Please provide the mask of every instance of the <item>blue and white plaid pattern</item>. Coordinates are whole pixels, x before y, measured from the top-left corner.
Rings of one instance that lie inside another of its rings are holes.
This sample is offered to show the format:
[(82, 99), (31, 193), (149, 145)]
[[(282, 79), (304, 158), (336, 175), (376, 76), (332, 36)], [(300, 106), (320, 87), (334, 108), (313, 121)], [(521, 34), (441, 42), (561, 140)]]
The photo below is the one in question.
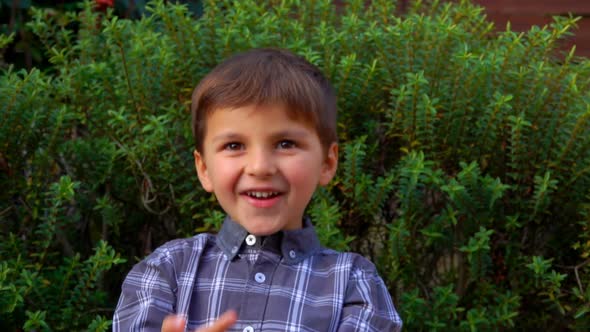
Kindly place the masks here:
[(192, 331), (201, 326), (212, 324), (225, 310), (234, 309), (238, 314), (238, 322), (228, 331), (389, 331), (400, 331), (402, 324), (383, 281), (378, 275), (373, 264), (361, 256), (353, 253), (341, 253), (321, 247), (310, 221), (306, 219), (304, 228), (294, 231), (283, 232), (267, 237), (257, 237), (254, 244), (248, 244), (244, 241), (248, 234), (242, 227), (227, 217), (219, 235), (201, 234), (191, 238), (171, 241), (159, 248), (132, 269), (122, 287), (122, 292), (113, 320), (113, 331), (160, 331), (163, 318), (171, 313), (187, 316), (187, 331)]

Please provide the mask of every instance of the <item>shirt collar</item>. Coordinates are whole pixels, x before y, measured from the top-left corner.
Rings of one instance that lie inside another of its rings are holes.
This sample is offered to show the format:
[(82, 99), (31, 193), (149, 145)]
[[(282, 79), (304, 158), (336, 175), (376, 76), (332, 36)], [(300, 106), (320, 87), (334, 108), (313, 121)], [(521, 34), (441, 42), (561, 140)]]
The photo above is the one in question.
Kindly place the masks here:
[[(289, 231), (281, 231), (271, 235), (263, 237), (257, 236), (256, 238), (260, 241), (262, 249), (271, 251), (281, 255), (287, 264), (295, 264), (300, 262), (315, 253), (320, 247), (320, 243), (317, 235), (309, 217), (305, 216), (303, 220), (303, 228)], [(233, 260), (242, 249), (246, 239), (249, 234), (243, 227), (228, 216), (226, 216), (220, 231), (217, 237), (217, 243), (229, 260)]]

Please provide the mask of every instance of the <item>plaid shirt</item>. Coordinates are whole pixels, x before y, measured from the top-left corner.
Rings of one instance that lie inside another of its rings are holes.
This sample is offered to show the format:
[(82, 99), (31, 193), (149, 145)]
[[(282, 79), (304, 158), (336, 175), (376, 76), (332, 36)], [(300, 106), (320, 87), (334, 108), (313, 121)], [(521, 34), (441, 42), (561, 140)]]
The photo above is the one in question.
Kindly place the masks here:
[(173, 313), (187, 316), (187, 330), (192, 331), (201, 326), (212, 324), (225, 310), (234, 309), (238, 314), (238, 321), (229, 331), (255, 332), (262, 331), (400, 331), (402, 324), (383, 281), (378, 275), (373, 264), (361, 256), (353, 253), (341, 253), (321, 247), (313, 226), (307, 218), (303, 229), (282, 232), (266, 237), (256, 237), (227, 217), (218, 235), (201, 234), (191, 238), (175, 240), (160, 247), (131, 270), (123, 284), (122, 291), (113, 320), (113, 331), (160, 331), (164, 317)]

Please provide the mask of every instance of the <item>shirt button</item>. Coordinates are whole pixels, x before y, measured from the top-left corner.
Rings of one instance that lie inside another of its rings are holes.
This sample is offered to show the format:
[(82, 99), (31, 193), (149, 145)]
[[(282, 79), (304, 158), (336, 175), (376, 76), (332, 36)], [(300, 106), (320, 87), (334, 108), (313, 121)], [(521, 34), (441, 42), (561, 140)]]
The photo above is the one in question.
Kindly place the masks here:
[(264, 274), (262, 273), (256, 273), (255, 276), (255, 281), (259, 283), (263, 283), (264, 282), (266, 278)]
[(247, 245), (251, 246), (255, 244), (256, 242), (256, 237), (253, 235), (251, 234), (246, 237), (246, 241)]
[(248, 326), (244, 328), (243, 331), (244, 332), (254, 332), (254, 328), (252, 326)]
[(295, 259), (297, 256), (296, 252), (294, 250), (290, 250), (289, 255), (290, 258)]

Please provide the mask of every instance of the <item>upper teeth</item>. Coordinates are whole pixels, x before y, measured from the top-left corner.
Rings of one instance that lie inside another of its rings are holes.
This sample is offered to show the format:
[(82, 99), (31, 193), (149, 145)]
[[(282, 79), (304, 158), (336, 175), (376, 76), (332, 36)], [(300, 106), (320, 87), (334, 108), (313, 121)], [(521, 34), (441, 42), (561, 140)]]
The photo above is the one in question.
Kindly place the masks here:
[(248, 195), (253, 197), (260, 198), (265, 198), (279, 194), (276, 192), (248, 192)]

